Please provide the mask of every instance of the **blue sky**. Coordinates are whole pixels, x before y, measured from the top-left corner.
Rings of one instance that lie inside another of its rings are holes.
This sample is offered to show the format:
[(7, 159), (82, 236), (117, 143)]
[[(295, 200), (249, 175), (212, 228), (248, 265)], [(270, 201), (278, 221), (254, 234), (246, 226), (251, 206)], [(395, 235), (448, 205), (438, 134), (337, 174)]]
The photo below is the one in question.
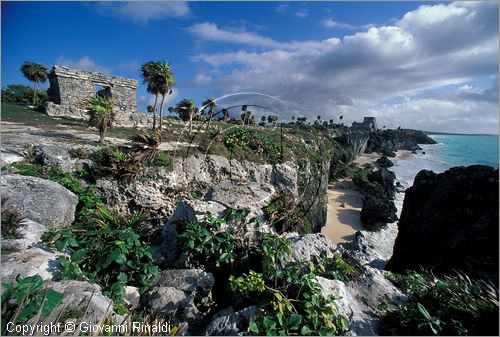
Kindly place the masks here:
[[(174, 92), (166, 105), (173, 105), (184, 97), (193, 98), (199, 103), (206, 97), (217, 97), (238, 92), (259, 92), (285, 100), (286, 105), (262, 97), (239, 96), (219, 101), (220, 106), (239, 102), (264, 104), (280, 111), (283, 120), (295, 115), (337, 119), (341, 114), (348, 123), (369, 115), (376, 116), (381, 124), (391, 127), (403, 126), (437, 131), (498, 133), (498, 8), (496, 2), (463, 3), (385, 2), (168, 2), (141, 3), (68, 2), (2, 2), (2, 86), (14, 83), (29, 84), (18, 71), (23, 61), (30, 60), (51, 66), (56, 64), (72, 66), (113, 75), (139, 79), (139, 66), (146, 61), (163, 59), (171, 62), (177, 82)], [(140, 84), (137, 96), (138, 104), (142, 112), (151, 99)]]

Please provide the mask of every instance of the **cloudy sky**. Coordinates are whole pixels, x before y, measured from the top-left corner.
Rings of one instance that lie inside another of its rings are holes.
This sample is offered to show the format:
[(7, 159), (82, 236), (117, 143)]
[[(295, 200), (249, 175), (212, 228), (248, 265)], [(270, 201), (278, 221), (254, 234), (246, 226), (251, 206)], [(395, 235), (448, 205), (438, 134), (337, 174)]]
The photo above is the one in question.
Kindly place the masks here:
[[(173, 105), (182, 98), (194, 98), (197, 103), (208, 97), (215, 98), (240, 92), (257, 92), (263, 95), (237, 95), (219, 100), (219, 106), (229, 106), (235, 103), (262, 104), (279, 112), (284, 120), (292, 115), (337, 120), (340, 115), (347, 124), (366, 116), (376, 116), (380, 124), (392, 128), (400, 126), (433, 131), (476, 133), (498, 133), (498, 80), (499, 42), (498, 2), (349, 2), (151, 2), (87, 3), (81, 2), (2, 2), (2, 86), (14, 83), (29, 84), (18, 70), (25, 59), (51, 65), (58, 64), (139, 79), (139, 66), (146, 61), (164, 59), (171, 62), (178, 83), (167, 104)], [(139, 86), (137, 101), (143, 112), (151, 98), (146, 93), (144, 84)]]

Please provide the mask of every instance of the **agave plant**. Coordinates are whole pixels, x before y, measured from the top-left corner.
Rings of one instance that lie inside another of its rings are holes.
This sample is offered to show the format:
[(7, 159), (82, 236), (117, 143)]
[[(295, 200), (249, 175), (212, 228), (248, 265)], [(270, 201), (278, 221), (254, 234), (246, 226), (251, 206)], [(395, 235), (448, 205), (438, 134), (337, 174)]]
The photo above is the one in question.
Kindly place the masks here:
[(152, 162), (159, 153), (159, 147), (161, 143), (161, 131), (159, 130), (148, 131), (142, 130), (136, 135), (132, 137), (134, 156), (135, 160), (143, 164), (147, 162)]
[(99, 143), (103, 144), (104, 142), (107, 129), (112, 127), (112, 125), (114, 118), (114, 114), (113, 110), (114, 102), (110, 97), (104, 97), (100, 95), (96, 95), (96, 96), (90, 99), (89, 106), (89, 111), (90, 117), (89, 124), (99, 130), (99, 134), (100, 138)]

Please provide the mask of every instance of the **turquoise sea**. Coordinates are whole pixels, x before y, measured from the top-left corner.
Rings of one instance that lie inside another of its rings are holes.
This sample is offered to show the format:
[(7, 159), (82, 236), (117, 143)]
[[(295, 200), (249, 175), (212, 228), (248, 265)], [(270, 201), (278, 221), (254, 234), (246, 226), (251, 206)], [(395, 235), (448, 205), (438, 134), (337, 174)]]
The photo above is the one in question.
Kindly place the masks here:
[(427, 145), (419, 145), (424, 149), (406, 158), (399, 160), (394, 160), (395, 166), (392, 168), (400, 182), (406, 187), (411, 186), (415, 176), (420, 170), (425, 169), (440, 173), (454, 166), (467, 166), (477, 164), (488, 165), (499, 168), (499, 136), (487, 136), (483, 135), (479, 136), (453, 135), (429, 135), (439, 144)]

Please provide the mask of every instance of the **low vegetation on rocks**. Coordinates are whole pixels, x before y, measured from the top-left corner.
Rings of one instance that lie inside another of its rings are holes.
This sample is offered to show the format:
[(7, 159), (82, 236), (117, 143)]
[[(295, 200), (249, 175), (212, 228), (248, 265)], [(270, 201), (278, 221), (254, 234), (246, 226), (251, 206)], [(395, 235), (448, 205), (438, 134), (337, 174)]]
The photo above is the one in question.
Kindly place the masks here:
[(429, 273), (419, 273), (412, 271), (405, 274), (390, 274), (389, 279), (404, 292), (412, 297), (407, 303), (396, 305), (392, 304), (387, 307), (386, 315), (381, 319), (381, 333), (389, 335), (496, 335), (498, 331), (498, 313), (499, 307), (498, 294), (493, 285), (483, 281), (473, 280), (462, 274), (451, 276), (437, 277)]

